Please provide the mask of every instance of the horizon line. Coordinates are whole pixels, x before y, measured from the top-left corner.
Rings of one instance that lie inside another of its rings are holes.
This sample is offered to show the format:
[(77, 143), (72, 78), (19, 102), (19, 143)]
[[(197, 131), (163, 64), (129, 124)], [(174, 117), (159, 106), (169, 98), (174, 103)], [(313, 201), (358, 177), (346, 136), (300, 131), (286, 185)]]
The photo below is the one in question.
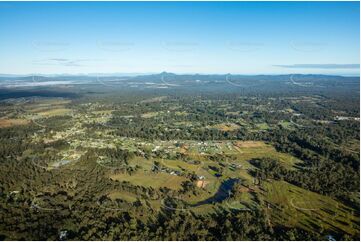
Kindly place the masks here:
[(165, 73), (163, 74), (186, 75), (232, 75), (255, 76), (276, 76), (299, 75), (313, 75), (332, 76), (355, 77), (360, 77), (360, 73), (358, 74), (334, 74), (312, 73), (286, 73), (274, 74), (276, 73), (270, 74), (263, 73), (253, 74), (231, 73), (194, 73), (178, 72), (174, 72), (162, 71), (160, 72), (143, 72), (145, 73), (139, 72), (119, 73), (115, 72), (95, 73), (47, 73), (49, 74), (41, 73), (30, 73), (24, 74), (4, 73), (0, 73), (0, 77), (11, 77), (11, 76), (15, 77), (38, 76), (130, 76), (151, 75), (155, 75)]

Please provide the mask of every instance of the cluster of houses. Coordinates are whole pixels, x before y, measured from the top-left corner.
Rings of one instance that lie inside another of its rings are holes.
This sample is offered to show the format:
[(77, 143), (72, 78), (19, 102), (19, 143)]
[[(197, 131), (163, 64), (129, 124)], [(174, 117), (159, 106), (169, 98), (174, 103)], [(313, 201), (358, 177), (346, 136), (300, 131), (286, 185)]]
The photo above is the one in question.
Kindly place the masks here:
[[(182, 172), (175, 170), (173, 170), (169, 168), (155, 165), (154, 163), (151, 169), (152, 172), (162, 172), (167, 173), (171, 175), (177, 176), (181, 176), (182, 174)], [(198, 176), (197, 174), (197, 179), (200, 180), (204, 180), (205, 178), (206, 177), (202, 175)]]
[(151, 169), (152, 172), (162, 172), (167, 173), (171, 175), (178, 176), (182, 175), (183, 174), (179, 171), (173, 170), (169, 168), (155, 165), (154, 163)]
[(229, 166), (230, 169), (233, 170), (241, 169), (242, 167), (242, 165), (240, 164), (231, 163)]
[(205, 153), (209, 153), (209, 149), (214, 149), (215, 151), (215, 152), (220, 150), (220, 148), (221, 148), (219, 144), (215, 143), (203, 142), (198, 142), (197, 144), (198, 152), (200, 152), (200, 154), (204, 155)]

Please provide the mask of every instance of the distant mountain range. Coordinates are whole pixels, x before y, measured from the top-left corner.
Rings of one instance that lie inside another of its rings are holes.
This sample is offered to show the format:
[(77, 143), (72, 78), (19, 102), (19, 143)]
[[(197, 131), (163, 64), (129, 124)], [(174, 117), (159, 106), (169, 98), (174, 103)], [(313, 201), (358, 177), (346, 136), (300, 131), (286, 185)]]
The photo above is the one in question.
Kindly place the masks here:
[(242, 75), (220, 74), (178, 74), (163, 72), (156, 74), (128, 75), (124, 74), (114, 75), (54, 75), (50, 76), (44, 75), (28, 75), (24, 76), (16, 75), (0, 75), (0, 88), (6, 88), (29, 87), (43, 86), (66, 85), (99, 85), (117, 87), (142, 88), (171, 88), (192, 87), (197, 86), (207, 88), (218, 88), (222, 86), (228, 87), (232, 86), (235, 88), (251, 88), (276, 90), (280, 88), (285, 89), (290, 87), (301, 88), (307, 88), (344, 87), (351, 86), (355, 88), (359, 86), (360, 81), (360, 77), (352, 77), (325, 75), (317, 75), (313, 74), (307, 75), (300, 74), (288, 75)]
[[(227, 74), (196, 74), (198, 73), (192, 74), (178, 74), (167, 72), (162, 72), (160, 73), (97, 73), (81, 74), (83, 73), (75, 74), (36, 74), (8, 74), (0, 73), (0, 78), (19, 78), (36, 76), (49, 77), (71, 77), (75, 78), (80, 77), (134, 77), (140, 77), (163, 76), (178, 76), (178, 77), (182, 76), (191, 77), (189, 76), (196, 77), (216, 77), (230, 75), (240, 77), (240, 76), (247, 77), (263, 77), (268, 76), (272, 77), (287, 76), (295, 75), (299, 76), (303, 76), (322, 77), (320, 76), (329, 77), (342, 77), (339, 75), (335, 75), (313, 74), (278, 74), (273, 75), (273, 74), (268, 75), (264, 74), (253, 75), (235, 74), (225, 73)], [(348, 77), (350, 76), (341, 76), (343, 77)]]

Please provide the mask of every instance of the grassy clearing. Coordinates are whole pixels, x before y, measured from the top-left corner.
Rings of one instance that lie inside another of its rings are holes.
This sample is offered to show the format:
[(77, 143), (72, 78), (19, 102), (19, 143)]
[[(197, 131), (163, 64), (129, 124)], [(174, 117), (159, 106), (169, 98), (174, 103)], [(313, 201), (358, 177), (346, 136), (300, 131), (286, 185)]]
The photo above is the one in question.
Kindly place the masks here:
[(264, 200), (271, 205), (269, 209), (271, 216), (271, 223), (292, 227), (297, 227), (312, 231), (316, 229), (322, 233), (329, 232), (337, 232), (339, 229), (346, 233), (351, 234), (359, 233), (359, 220), (358, 213), (350, 208), (333, 199), (332, 198), (308, 191), (283, 181), (271, 181), (263, 184), (266, 190), (264, 194)]
[(179, 121), (181, 122), (176, 122), (172, 124), (175, 126), (179, 126), (177, 127), (182, 126), (192, 127), (197, 125), (199, 124), (195, 122), (185, 121)]
[(239, 115), (240, 112), (238, 111), (229, 111), (225, 113), (228, 115)]
[(160, 102), (168, 98), (167, 96), (161, 96), (157, 97), (151, 98), (141, 101), (140, 103), (149, 103)]
[(257, 158), (261, 158), (266, 157), (278, 160), (283, 164), (286, 168), (293, 169), (295, 164), (301, 162), (301, 161), (289, 154), (276, 151), (276, 149), (271, 145), (265, 144), (264, 142), (252, 141), (247, 141), (243, 142), (236, 142), (235, 145), (239, 153), (237, 157), (239, 161), (243, 161), (248, 163), (249, 160)]
[(228, 200), (224, 201), (224, 205), (228, 208), (233, 209), (251, 209), (259, 205), (255, 202), (254, 195), (250, 192), (244, 192), (235, 199), (235, 198), (226, 199)]
[[(28, 102), (18, 106), (18, 108), (22, 114), (20, 117), (24, 117), (27, 119), (33, 119), (35, 115), (37, 118), (41, 117), (43, 118), (69, 115), (72, 113), (72, 109), (66, 108), (67, 104), (71, 103), (71, 100), (61, 99), (57, 98), (51, 99), (36, 99), (36, 98)], [(15, 115), (19, 116), (15, 112)]]
[(174, 114), (178, 116), (184, 116), (188, 115), (188, 113), (184, 111), (176, 111)]
[(201, 168), (202, 164), (197, 165), (193, 164), (190, 164), (186, 162), (178, 160), (159, 159), (158, 159), (154, 159), (160, 162), (163, 165), (172, 169), (177, 170), (181, 170), (183, 169), (191, 172), (195, 172)]
[(263, 142), (259, 141), (236, 141), (235, 143), (235, 147), (236, 146), (240, 148), (255, 148), (264, 147), (267, 145)]
[(268, 124), (266, 123), (260, 123), (255, 125), (258, 130), (268, 130), (270, 128)]
[(108, 115), (113, 114), (111, 113), (115, 110), (103, 110), (99, 111), (93, 111), (92, 113), (96, 115)]
[(237, 119), (237, 124), (241, 125), (243, 127), (248, 127), (251, 125), (243, 119), (242, 118), (238, 118), (240, 119)]
[(136, 165), (141, 167), (143, 171), (147, 171), (150, 172), (153, 164), (153, 161), (146, 159), (142, 157), (136, 157), (132, 159), (129, 163), (131, 166), (135, 166)]
[(288, 108), (283, 110), (287, 113), (292, 113), (296, 112), (292, 109), (290, 108)]
[(34, 99), (27, 105), (29, 106), (33, 106), (31, 105), (38, 106), (46, 106), (61, 105), (65, 105), (71, 103), (71, 101), (70, 99), (58, 98), (42, 98), (38, 99)]
[(72, 109), (62, 108), (59, 108), (55, 109), (50, 109), (46, 111), (39, 112), (38, 114), (42, 116), (48, 117), (59, 116), (67, 115), (71, 114)]
[(360, 150), (360, 141), (355, 139), (356, 140), (352, 140), (348, 143), (350, 144), (346, 146), (348, 147), (344, 147), (351, 151), (354, 152), (358, 152), (359, 154)]
[(233, 131), (239, 129), (240, 127), (239, 125), (231, 123), (220, 123), (222, 124), (217, 124), (213, 126), (211, 126), (211, 128), (215, 128), (219, 130), (227, 132), (228, 131)]
[[(260, 158), (267, 157), (278, 160), (288, 169), (295, 169), (295, 164), (300, 163), (301, 161), (289, 154), (276, 151), (274, 147), (263, 142), (259, 141), (238, 141), (231, 145), (232, 150), (228, 148), (230, 147), (224, 143), (219, 144), (219, 152), (217, 153), (222, 153), (226, 155), (230, 155), (234, 157), (230, 159), (226, 158), (222, 163), (226, 166), (223, 170), (223, 178), (232, 177), (240, 177), (253, 183), (253, 179), (248, 173), (248, 169), (255, 168), (248, 162), (251, 160), (256, 158)], [(210, 160), (207, 154), (202, 154), (196, 149), (191, 149), (185, 153), (193, 159), (201, 161), (203, 163), (202, 168), (208, 168), (206, 166), (218, 164), (215, 162)], [(205, 175), (207, 179), (213, 179), (216, 172), (210, 170), (200, 169), (196, 174)], [(229, 167), (232, 163), (241, 165), (241, 169), (235, 169), (233, 172)], [(207, 149), (208, 152), (212, 150)]]
[(15, 126), (21, 125), (25, 125), (29, 124), (30, 121), (29, 120), (21, 119), (0, 119), (0, 128), (5, 128)]
[(124, 200), (130, 203), (135, 202), (137, 199), (136, 195), (129, 192), (123, 191), (112, 191), (107, 195), (111, 200), (120, 199)]
[(182, 182), (188, 180), (185, 178), (180, 176), (176, 176), (168, 174), (162, 172), (158, 173), (149, 173), (139, 172), (137, 173), (132, 175), (122, 174), (110, 175), (111, 180), (123, 181), (127, 181), (133, 184), (134, 185), (157, 188), (166, 187), (170, 189), (177, 190), (181, 189), (181, 184)]
[(38, 101), (41, 103), (51, 105), (65, 105), (71, 103), (71, 100), (67, 99), (59, 98), (53, 98), (49, 99), (43, 99)]
[(283, 128), (288, 129), (292, 129), (293, 128), (293, 124), (291, 122), (287, 121), (283, 121), (285, 120), (281, 121), (280, 120), (279, 125), (281, 125)]
[(30, 103), (25, 104), (23, 107), (31, 112), (39, 112), (43, 110), (52, 109), (64, 108), (67, 104), (71, 103), (71, 100), (54, 98), (52, 99), (38, 99), (34, 100)]
[(144, 118), (152, 118), (157, 116), (158, 114), (158, 112), (150, 112), (142, 114), (141, 113), (141, 117)]

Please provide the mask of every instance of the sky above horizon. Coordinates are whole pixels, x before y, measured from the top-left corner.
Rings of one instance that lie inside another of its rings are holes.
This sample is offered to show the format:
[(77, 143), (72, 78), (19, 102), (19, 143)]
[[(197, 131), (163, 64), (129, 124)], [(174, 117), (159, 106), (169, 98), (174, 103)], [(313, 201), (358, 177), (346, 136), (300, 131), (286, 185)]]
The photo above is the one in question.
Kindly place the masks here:
[(13, 74), (43, 74), (132, 73), (156, 73), (164, 71), (178, 73), (221, 73), (244, 74), (290, 74), (295, 73), (312, 74), (359, 75), (360, 43), (360, 9), (359, 2), (169, 2), (0, 2), (0, 73)]

